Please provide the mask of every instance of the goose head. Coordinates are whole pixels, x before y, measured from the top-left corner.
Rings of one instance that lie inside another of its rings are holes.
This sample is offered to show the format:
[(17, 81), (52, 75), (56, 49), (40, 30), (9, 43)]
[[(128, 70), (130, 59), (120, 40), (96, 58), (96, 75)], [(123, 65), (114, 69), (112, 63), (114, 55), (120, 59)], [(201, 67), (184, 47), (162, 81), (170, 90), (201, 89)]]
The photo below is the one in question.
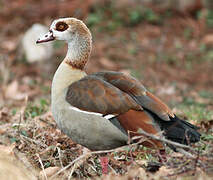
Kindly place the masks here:
[(80, 20), (75, 18), (59, 18), (61, 19), (54, 20), (51, 25), (48, 33), (47, 33), (41, 37), (35, 42), (37, 43), (41, 43), (56, 40), (63, 40), (68, 42), (68, 43), (73, 41), (74, 40), (79, 37), (85, 36), (86, 37), (91, 37), (91, 34), (89, 30), (85, 24)]
[(54, 20), (52, 23), (48, 32), (37, 40), (36, 43), (42, 43), (55, 40), (61, 40), (65, 41), (68, 45), (68, 49), (67, 54), (64, 60), (70, 65), (74, 67), (82, 70), (87, 61), (89, 57), (91, 51), (92, 41), (92, 37), (90, 32), (86, 25), (80, 20), (75, 18), (59, 18), (61, 19)]

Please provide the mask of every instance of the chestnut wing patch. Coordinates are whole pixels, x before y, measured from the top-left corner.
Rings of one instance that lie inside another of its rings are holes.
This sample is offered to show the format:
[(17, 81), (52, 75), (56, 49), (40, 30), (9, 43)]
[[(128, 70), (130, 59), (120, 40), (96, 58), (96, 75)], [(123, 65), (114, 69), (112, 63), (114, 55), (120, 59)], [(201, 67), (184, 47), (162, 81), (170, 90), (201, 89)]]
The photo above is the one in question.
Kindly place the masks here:
[(146, 88), (136, 79), (130, 76), (128, 76), (122, 73), (118, 72), (104, 71), (106, 72), (100, 72), (93, 74), (96, 76), (108, 82), (122, 91), (128, 94), (139, 104), (144, 108), (148, 109), (149, 110), (154, 113), (163, 120), (168, 121), (170, 121), (170, 117), (174, 117), (174, 115), (168, 106), (164, 103), (158, 98), (146, 90)]
[(87, 77), (83, 78), (80, 80), (71, 84), (68, 88), (66, 97), (66, 101), (71, 105), (85, 111), (100, 113), (104, 115), (111, 114), (115, 114), (115, 115), (124, 113), (131, 109), (136, 110), (142, 110), (142, 107), (138, 104), (127, 94), (111, 84), (99, 78), (94, 75), (88, 75)]

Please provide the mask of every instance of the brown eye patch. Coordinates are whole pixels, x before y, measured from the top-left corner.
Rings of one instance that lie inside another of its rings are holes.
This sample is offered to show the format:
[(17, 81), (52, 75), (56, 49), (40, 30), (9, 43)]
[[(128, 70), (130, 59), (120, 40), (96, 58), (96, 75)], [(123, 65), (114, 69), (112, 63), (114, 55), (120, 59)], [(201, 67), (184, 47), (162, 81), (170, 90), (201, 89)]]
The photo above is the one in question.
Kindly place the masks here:
[(68, 27), (68, 25), (64, 22), (58, 22), (56, 25), (56, 30), (59, 31), (65, 31)]

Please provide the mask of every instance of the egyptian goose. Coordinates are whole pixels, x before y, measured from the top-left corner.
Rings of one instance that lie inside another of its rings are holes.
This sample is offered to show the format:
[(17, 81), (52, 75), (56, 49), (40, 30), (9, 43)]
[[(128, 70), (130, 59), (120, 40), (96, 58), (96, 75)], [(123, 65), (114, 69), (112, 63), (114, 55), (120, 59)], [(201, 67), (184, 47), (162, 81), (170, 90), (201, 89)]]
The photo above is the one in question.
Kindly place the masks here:
[[(52, 84), (51, 100), (52, 102), (51, 107), (54, 119), (57, 123), (58, 127), (74, 141), (92, 150), (106, 150), (116, 148), (127, 144), (128, 138), (128, 131), (135, 132), (139, 135), (141, 130), (148, 133), (155, 134), (164, 131), (164, 135), (167, 139), (184, 144), (199, 142), (200, 135), (197, 131), (197, 127), (185, 121), (180, 119), (170, 110), (168, 106), (150, 92), (136, 79), (119, 72), (110, 72), (112, 71), (94, 73), (89, 75), (84, 71), (84, 67), (89, 58), (92, 47), (92, 37), (90, 32), (86, 25), (81, 21), (75, 18), (61, 18), (53, 21), (47, 34), (37, 40), (37, 43), (41, 43), (56, 40), (64, 40), (68, 45), (68, 50), (66, 56), (58, 68), (54, 76)], [(144, 142), (143, 145), (151, 147), (155, 146), (160, 150), (164, 150), (164, 145), (162, 142), (153, 140), (152, 143)]]

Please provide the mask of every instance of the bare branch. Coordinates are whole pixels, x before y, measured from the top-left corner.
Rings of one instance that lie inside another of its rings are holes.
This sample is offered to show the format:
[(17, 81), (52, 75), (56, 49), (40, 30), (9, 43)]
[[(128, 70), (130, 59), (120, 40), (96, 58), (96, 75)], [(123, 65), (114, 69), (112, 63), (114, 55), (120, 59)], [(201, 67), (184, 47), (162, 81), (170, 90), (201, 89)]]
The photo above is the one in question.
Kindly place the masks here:
[[(193, 151), (193, 150), (194, 149), (189, 146), (185, 145), (175, 142), (172, 141), (164, 138), (165, 137), (159, 137), (155, 135), (153, 135), (142, 130), (141, 129), (140, 134), (141, 134), (147, 137), (150, 137), (152, 139), (158, 140), (172, 145), (180, 148), (189, 149)], [(144, 136), (136, 136), (138, 137), (134, 137), (134, 139), (139, 139), (143, 137)]]

